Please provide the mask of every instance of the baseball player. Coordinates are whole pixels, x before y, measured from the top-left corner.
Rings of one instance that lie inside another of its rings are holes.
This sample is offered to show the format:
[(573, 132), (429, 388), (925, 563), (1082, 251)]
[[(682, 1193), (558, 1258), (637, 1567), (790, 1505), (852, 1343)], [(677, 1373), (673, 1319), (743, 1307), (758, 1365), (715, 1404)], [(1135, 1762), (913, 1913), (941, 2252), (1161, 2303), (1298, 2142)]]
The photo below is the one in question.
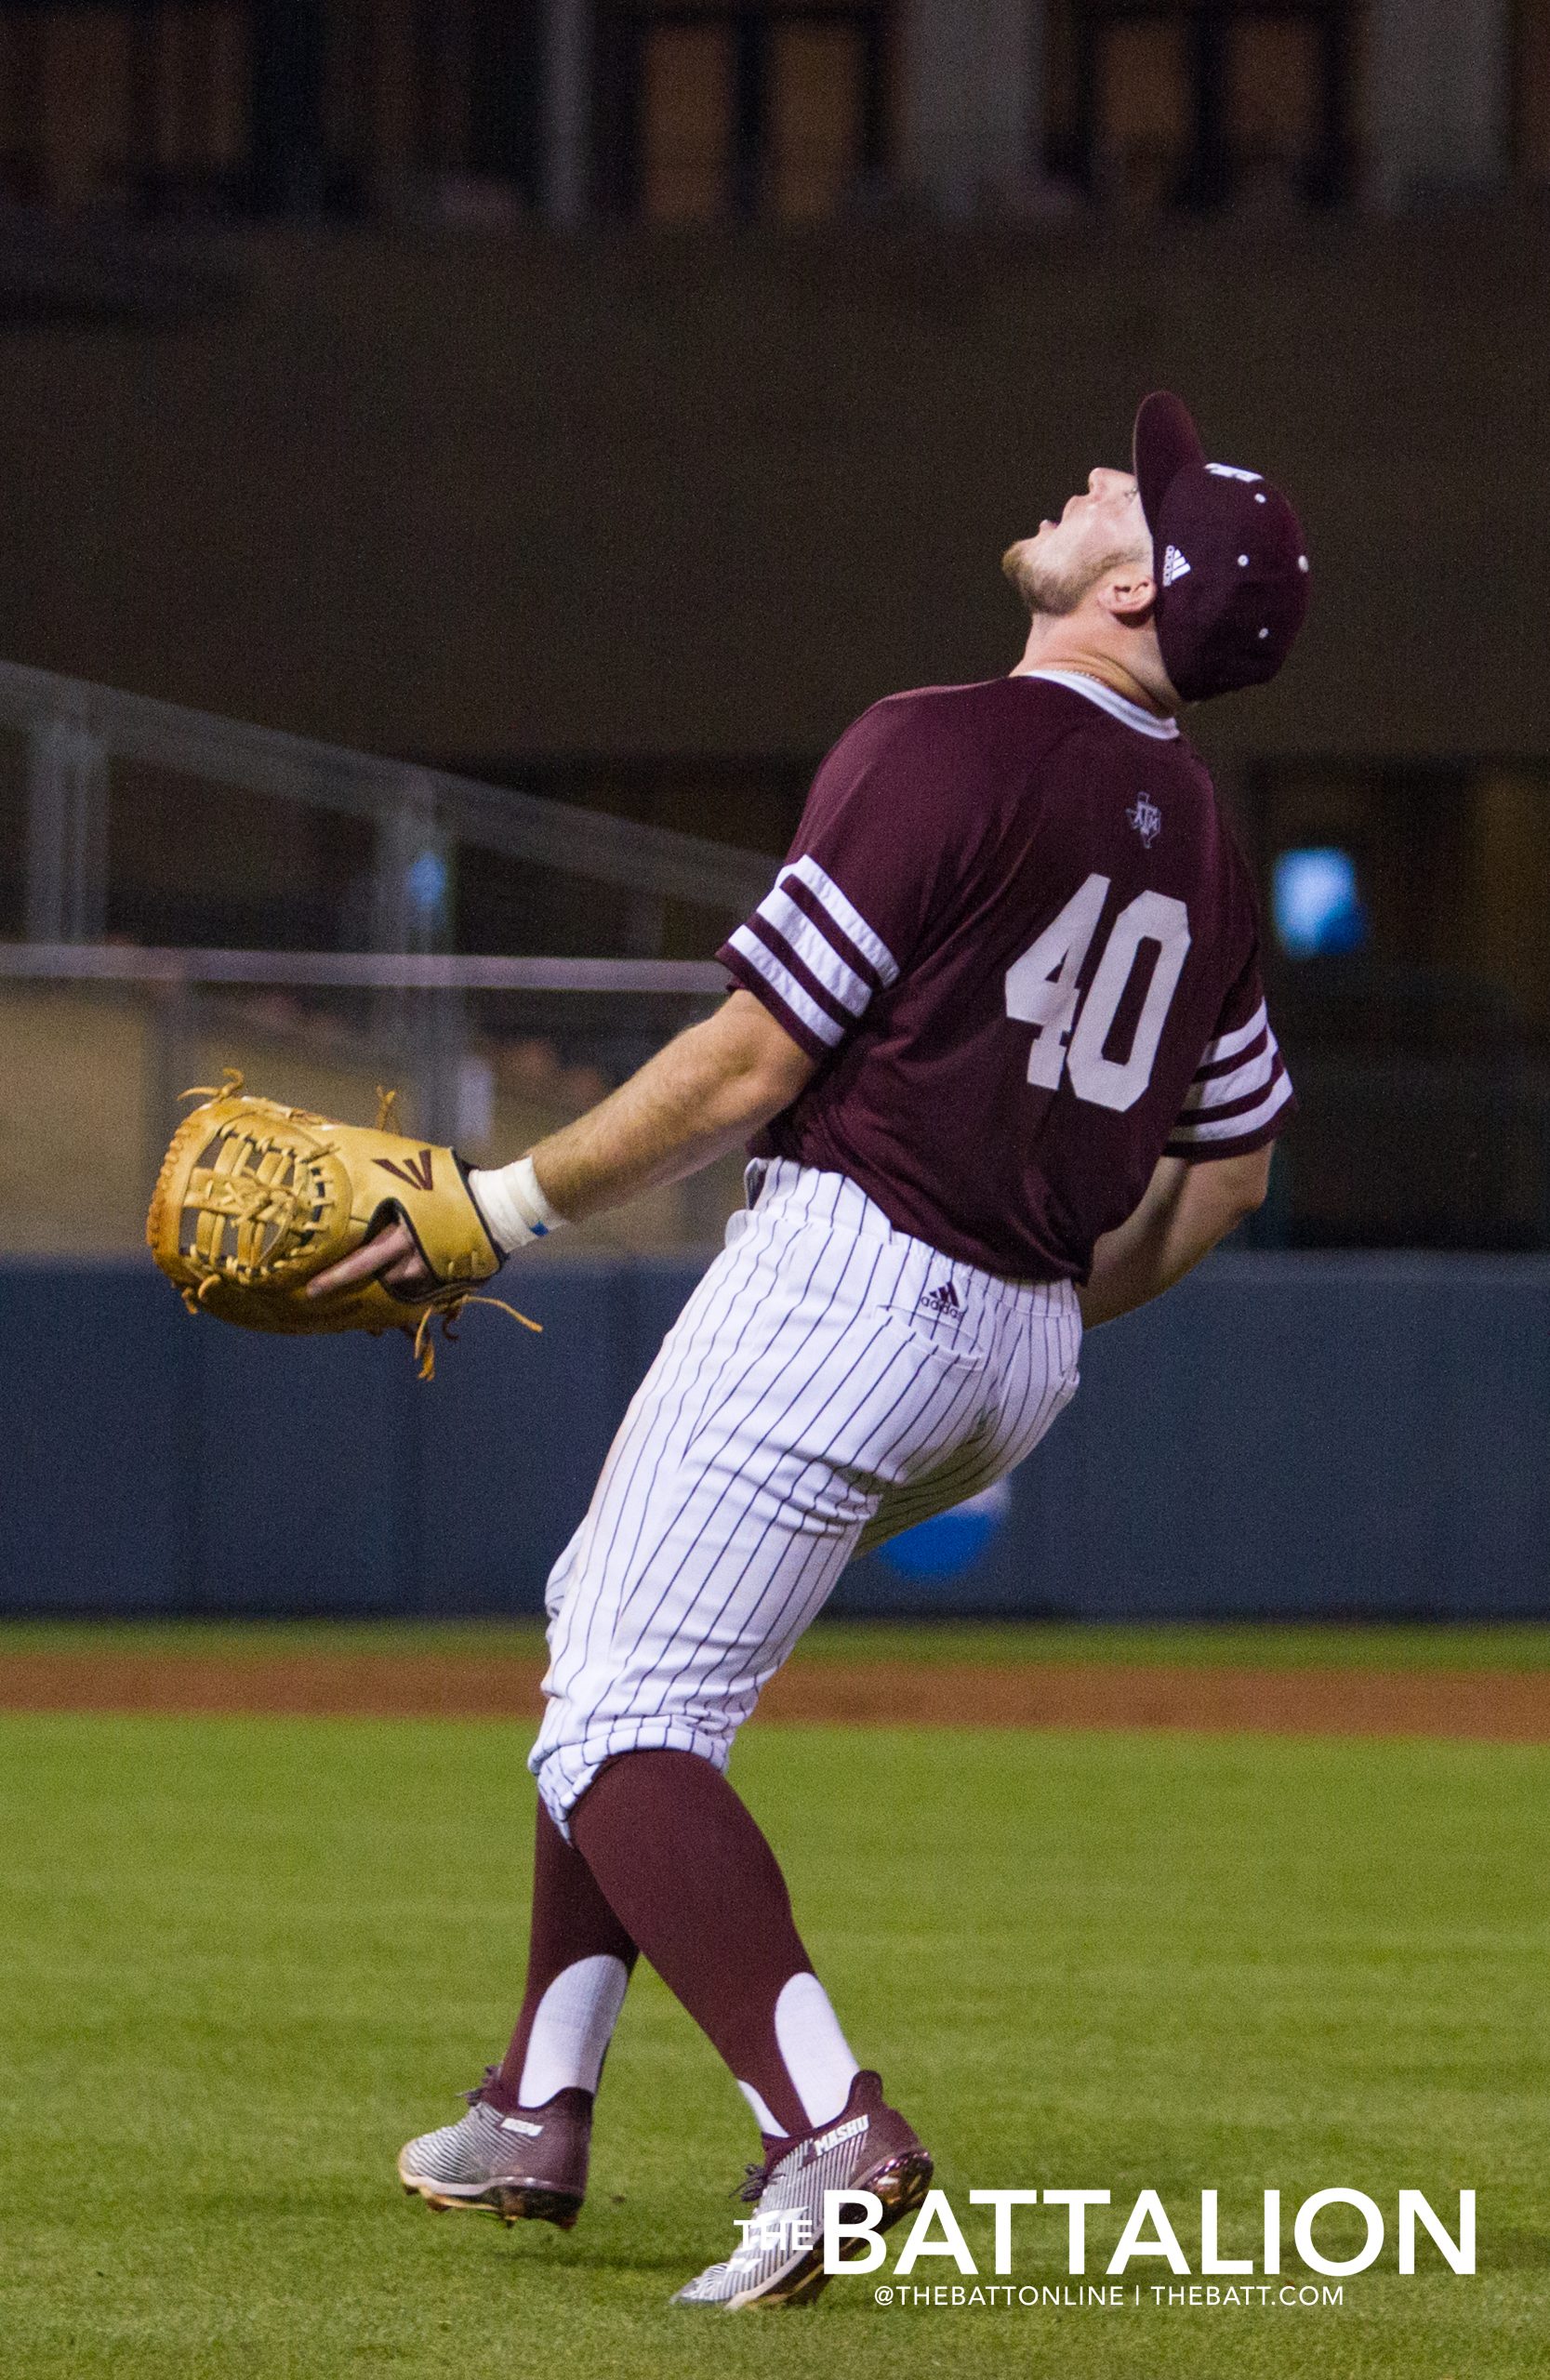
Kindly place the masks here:
[[(854, 2053), (797, 1929), (777, 1859), (724, 1774), (735, 1733), (854, 1554), (985, 1488), (1029, 1454), (1077, 1388), (1080, 1333), (1166, 1290), (1265, 1197), (1272, 1142), (1292, 1113), (1292, 1089), (1265, 1012), (1251, 879), (1176, 715), (1186, 704), (1270, 679), (1288, 654), (1307, 607), (1307, 558), (1292, 508), (1257, 472), (1208, 461), (1181, 401), (1158, 393), (1139, 408), (1132, 472), (1104, 469), (1002, 563), (1031, 617), (1025, 654), (1009, 677), (888, 698), (849, 728), (820, 768), (793, 847), (770, 892), (720, 952), (735, 987), (717, 1016), (685, 1032), (610, 1097), (511, 1166), (470, 1176), (494, 1242), (507, 1252), (752, 1141), (747, 1202), (629, 1408), (582, 1524), (551, 1573), (546, 1714), (530, 1760), (540, 1792), (528, 1981), (515, 2033), (459, 2121), (405, 2146), (400, 2178), (431, 2203), (573, 2224), (584, 2195), (593, 2098), (635, 1958), (643, 1951), (727, 2061), (763, 2137), (740, 2245), (678, 2293), (678, 2302), (733, 2307), (805, 2301), (820, 2289), (823, 2192), (869, 2189), (890, 2223), (924, 2198), (931, 2156)], [(321, 1276), (319, 1294), (377, 1271), (404, 1291), (425, 1285), (424, 1263), (400, 1223)]]

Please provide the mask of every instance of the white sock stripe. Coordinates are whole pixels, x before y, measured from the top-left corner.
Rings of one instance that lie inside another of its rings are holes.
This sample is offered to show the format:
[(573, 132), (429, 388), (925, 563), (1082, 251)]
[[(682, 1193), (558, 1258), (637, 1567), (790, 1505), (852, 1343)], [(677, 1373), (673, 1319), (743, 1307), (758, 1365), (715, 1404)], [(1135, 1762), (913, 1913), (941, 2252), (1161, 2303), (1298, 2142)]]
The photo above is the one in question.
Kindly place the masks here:
[(774, 2012), (774, 2029), (780, 2056), (810, 2124), (819, 2127), (834, 2121), (843, 2109), (859, 2066), (845, 2039), (828, 1997), (817, 1977), (805, 1971), (788, 1978), (777, 1996)]
[(600, 1952), (571, 1964), (549, 1982), (534, 2016), (517, 2094), (523, 2107), (542, 2107), (561, 2090), (576, 2087), (595, 2094), (604, 2056), (625, 1997), (629, 1973), (621, 1958)]

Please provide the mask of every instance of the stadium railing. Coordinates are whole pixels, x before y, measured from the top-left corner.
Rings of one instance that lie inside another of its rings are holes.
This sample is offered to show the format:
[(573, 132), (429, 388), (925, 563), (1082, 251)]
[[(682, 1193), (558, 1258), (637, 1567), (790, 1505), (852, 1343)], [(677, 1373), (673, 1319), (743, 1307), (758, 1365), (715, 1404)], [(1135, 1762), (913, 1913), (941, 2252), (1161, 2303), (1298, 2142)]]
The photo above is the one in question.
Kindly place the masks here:
[[(407, 1128), (484, 1157), (507, 1156), (591, 1102), (722, 993), (726, 978), (713, 964), (661, 957), (664, 941), (708, 955), (767, 888), (774, 863), (756, 852), (0, 661), (0, 904), (10, 880), (9, 938), (0, 947), (0, 1253), (113, 1254), (138, 1244), (146, 1197), (184, 1090), (239, 1067), (253, 1087), (300, 1105), (366, 1117), (380, 1082), (398, 1088)], [(151, 833), (194, 841), (226, 797), (239, 798), (272, 879), (344, 844), (365, 865), (362, 898), (319, 905), (315, 944), (358, 934), (354, 947), (257, 948), (149, 946), (134, 933), (143, 906), (125, 889)], [(462, 956), (453, 950), (455, 875), (505, 864), (531, 892), (526, 932), (545, 939), (563, 914), (581, 955)], [(722, 1167), (703, 1181), (647, 1200), (588, 1236), (598, 1248), (675, 1248), (713, 1238), (735, 1196), (735, 1167)], [(304, 814), (321, 823), (309, 847)]]

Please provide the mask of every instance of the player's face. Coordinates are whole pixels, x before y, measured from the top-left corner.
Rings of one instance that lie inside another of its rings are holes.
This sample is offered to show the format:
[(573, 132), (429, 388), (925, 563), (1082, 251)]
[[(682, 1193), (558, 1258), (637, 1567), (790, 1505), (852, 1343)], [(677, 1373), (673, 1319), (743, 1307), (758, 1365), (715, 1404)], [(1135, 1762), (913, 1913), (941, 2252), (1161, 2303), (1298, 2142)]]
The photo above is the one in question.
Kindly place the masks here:
[(1064, 615), (1073, 612), (1106, 572), (1121, 563), (1149, 560), (1150, 543), (1136, 481), (1131, 473), (1100, 467), (1091, 471), (1085, 492), (1070, 496), (1057, 520), (1044, 519), (1035, 536), (1014, 544), (1002, 558), (1003, 572), (1033, 612)]

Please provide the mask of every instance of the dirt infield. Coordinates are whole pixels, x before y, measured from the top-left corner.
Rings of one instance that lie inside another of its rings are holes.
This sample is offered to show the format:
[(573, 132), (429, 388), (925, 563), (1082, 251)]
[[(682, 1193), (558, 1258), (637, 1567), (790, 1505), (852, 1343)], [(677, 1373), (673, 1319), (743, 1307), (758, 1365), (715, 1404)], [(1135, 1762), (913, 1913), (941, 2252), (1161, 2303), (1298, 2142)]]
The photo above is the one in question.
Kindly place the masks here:
[[(799, 1659), (766, 1691), (761, 1722), (1246, 1731), (1285, 1735), (1411, 1735), (1530, 1743), (1550, 1741), (1550, 1671), (1287, 1669), (1029, 1661), (999, 1667), (962, 1661)], [(433, 1654), (239, 1654), (20, 1651), (0, 1658), (0, 1710), (535, 1720), (539, 1711), (541, 1665), (537, 1659)]]

